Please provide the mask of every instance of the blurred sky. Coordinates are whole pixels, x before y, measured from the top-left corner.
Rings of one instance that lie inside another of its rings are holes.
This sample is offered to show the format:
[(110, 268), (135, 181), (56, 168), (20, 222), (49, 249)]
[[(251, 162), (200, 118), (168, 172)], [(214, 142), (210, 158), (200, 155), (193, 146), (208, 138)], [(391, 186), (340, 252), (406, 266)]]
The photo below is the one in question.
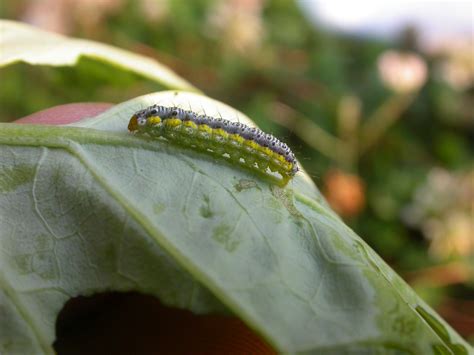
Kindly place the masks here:
[(406, 26), (414, 26), (418, 31), (424, 46), (429, 47), (436, 46), (439, 42), (458, 37), (474, 36), (474, 2), (467, 0), (387, 0), (383, 1), (375, 0), (363, 0), (355, 1), (333, 0), (329, 1), (317, 0), (298, 0), (305, 13), (313, 23), (335, 30), (360, 35), (367, 35), (373, 37), (392, 38), (400, 33)]

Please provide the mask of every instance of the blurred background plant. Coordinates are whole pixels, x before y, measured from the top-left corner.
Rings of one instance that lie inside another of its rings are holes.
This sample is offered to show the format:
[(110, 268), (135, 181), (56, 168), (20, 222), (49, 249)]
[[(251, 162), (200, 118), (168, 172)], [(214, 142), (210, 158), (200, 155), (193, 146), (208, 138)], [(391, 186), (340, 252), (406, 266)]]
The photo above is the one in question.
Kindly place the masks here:
[[(314, 0), (199, 0), (191, 2), (176, 0), (20, 0), (0, 3), (1, 17), (26, 22), (51, 31), (108, 43), (150, 56), (169, 66), (204, 92), (243, 111), (264, 129), (287, 141), (336, 211), (433, 306), (464, 336), (474, 343), (474, 170), (473, 166), (474, 80), (472, 17), (473, 5), (467, 1), (443, 2), (417, 1), (405, 2), (337, 1), (325, 2)], [(0, 70), (0, 121), (9, 121), (57, 104), (86, 101), (118, 102), (160, 89), (160, 85), (136, 75), (90, 59), (81, 59), (77, 66), (60, 68), (34, 67), (19, 63)]]

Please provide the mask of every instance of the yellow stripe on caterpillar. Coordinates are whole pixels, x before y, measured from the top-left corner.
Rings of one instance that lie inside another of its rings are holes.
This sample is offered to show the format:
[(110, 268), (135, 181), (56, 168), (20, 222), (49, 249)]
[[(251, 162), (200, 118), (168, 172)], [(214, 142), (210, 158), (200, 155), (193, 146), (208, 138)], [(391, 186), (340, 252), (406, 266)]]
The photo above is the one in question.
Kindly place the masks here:
[(226, 139), (229, 137), (229, 134), (225, 131), (222, 129), (214, 129), (212, 133), (214, 134), (212, 135), (217, 135), (222, 137)]
[(244, 140), (244, 145), (249, 147), (255, 150), (259, 150), (260, 145), (255, 142), (251, 140)]
[(261, 147), (261, 151), (265, 154), (271, 158), (273, 158), (275, 153), (272, 150), (267, 147)]
[(148, 120), (148, 124), (153, 125), (160, 124), (162, 120), (161, 119), (159, 116), (153, 116), (155, 117), (150, 117)]
[(186, 121), (182, 124), (184, 124), (184, 126), (189, 127), (194, 129), (198, 129), (198, 125), (192, 121), (188, 120), (190, 121)]
[(170, 118), (172, 119), (167, 119), (163, 121), (164, 125), (168, 127), (176, 127), (181, 125), (182, 123), (182, 121), (180, 119), (176, 118)]
[(242, 143), (246, 140), (243, 137), (237, 134), (230, 134), (229, 137), (229, 139), (236, 142), (240, 144), (244, 144)]
[(280, 154), (276, 153), (275, 152), (275, 157), (279, 162), (284, 163), (286, 162), (286, 160), (284, 156)]
[(203, 124), (199, 125), (198, 126), (198, 130), (204, 132), (211, 134), (212, 132), (212, 128), (207, 125)]

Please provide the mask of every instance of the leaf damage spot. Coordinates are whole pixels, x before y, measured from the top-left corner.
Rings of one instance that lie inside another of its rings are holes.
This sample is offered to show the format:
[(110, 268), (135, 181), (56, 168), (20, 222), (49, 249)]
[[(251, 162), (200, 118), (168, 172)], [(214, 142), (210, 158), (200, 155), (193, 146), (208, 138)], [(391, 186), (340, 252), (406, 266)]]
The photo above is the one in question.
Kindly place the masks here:
[(158, 215), (162, 213), (166, 208), (166, 206), (162, 203), (156, 203), (153, 207), (153, 209), (154, 213)]
[(14, 167), (0, 167), (0, 192), (7, 192), (15, 190), (17, 187), (27, 183), (33, 180), (35, 172), (35, 167), (28, 165), (17, 165)]
[(214, 216), (214, 212), (212, 210), (210, 206), (210, 200), (209, 196), (205, 196), (203, 197), (204, 203), (200, 208), (199, 211), (202, 217), (207, 218), (211, 218)]
[(32, 272), (31, 267), (31, 255), (27, 254), (22, 254), (24, 255), (15, 255), (14, 259), (16, 270), (17, 271), (19, 275), (24, 275), (28, 274)]
[(32, 271), (39, 276), (45, 280), (49, 280), (58, 279), (59, 271), (57, 267), (55, 254), (51, 251), (48, 252), (41, 252), (34, 255), (33, 256), (31, 261)]
[(248, 179), (239, 179), (239, 181), (237, 184), (233, 185), (237, 192), (241, 192), (244, 190), (255, 188), (259, 187), (258, 186), (256, 182), (256, 181)]
[(225, 249), (229, 252), (234, 252), (240, 243), (240, 240), (232, 237), (232, 233), (233, 229), (231, 226), (224, 224), (220, 224), (213, 229), (213, 233), (212, 238), (219, 243), (223, 245)]
[(293, 202), (293, 192), (292, 190), (284, 189), (281, 188), (276, 186), (271, 186), (271, 191), (274, 197), (278, 199), (284, 206), (293, 218), (299, 219), (303, 217), (303, 216), (300, 211), (296, 208)]

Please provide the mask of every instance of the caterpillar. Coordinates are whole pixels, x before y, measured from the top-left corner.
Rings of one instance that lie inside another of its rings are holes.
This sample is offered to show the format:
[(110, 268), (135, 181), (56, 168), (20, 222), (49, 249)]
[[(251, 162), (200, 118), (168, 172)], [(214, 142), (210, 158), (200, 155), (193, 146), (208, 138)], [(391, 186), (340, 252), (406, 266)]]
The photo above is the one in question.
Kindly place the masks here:
[(288, 146), (270, 134), (264, 132), (257, 128), (251, 127), (239, 122), (235, 122), (220, 118), (216, 118), (175, 107), (168, 107), (157, 105), (152, 105), (133, 114), (128, 125), (128, 130), (133, 133), (147, 135), (151, 137), (160, 137), (177, 144), (221, 157), (224, 157), (249, 169), (267, 175), (273, 175), (267, 171), (278, 173), (282, 177), (277, 181), (284, 186), (299, 170), (295, 156)]

